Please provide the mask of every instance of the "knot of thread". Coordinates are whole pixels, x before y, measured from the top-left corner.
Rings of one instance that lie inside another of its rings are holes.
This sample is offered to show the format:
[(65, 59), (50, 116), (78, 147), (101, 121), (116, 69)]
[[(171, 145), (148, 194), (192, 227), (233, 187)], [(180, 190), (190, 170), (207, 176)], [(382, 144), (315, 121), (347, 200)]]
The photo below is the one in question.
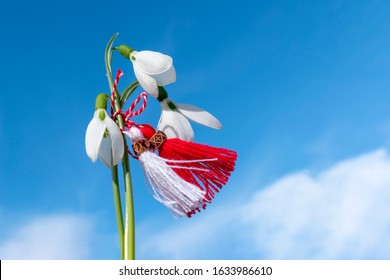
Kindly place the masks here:
[(118, 115), (122, 115), (122, 117), (125, 117), (125, 115), (122, 110), (118, 110), (113, 114), (112, 115), (112, 119), (113, 119)]
[(144, 152), (147, 151), (153, 151), (159, 148), (162, 144), (167, 138), (167, 137), (165, 133), (161, 131), (157, 131), (149, 140), (144, 139), (133, 143), (132, 147), (134, 152), (136, 156), (138, 156)]

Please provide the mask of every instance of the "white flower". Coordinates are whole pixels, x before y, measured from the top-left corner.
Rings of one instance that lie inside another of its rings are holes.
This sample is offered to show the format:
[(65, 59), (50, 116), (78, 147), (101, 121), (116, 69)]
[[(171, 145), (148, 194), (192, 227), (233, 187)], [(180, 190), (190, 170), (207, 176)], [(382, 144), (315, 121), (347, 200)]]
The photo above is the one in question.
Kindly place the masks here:
[(166, 55), (159, 52), (149, 51), (132, 51), (130, 55), (130, 60), (132, 61), (135, 75), (139, 83), (144, 90), (151, 95), (157, 99), (158, 93), (158, 86), (162, 86), (167, 85), (176, 81), (176, 73), (173, 65), (173, 61), (171, 57)]
[[(92, 161), (92, 162), (96, 162), (98, 155), (105, 164), (109, 168), (118, 164), (122, 158), (124, 153), (124, 146), (123, 137), (121, 132), (117, 124), (109, 117), (104, 109), (99, 109), (95, 111), (94, 115), (87, 128), (85, 138), (85, 145), (87, 154)], [(106, 130), (108, 130), (108, 134), (107, 136)]]
[(208, 112), (204, 110), (193, 105), (185, 104), (178, 104), (174, 103), (166, 97), (160, 102), (162, 109), (161, 116), (158, 125), (157, 129), (164, 132), (168, 138), (179, 138), (186, 141), (193, 141), (194, 133), (188, 119), (202, 125), (217, 129), (221, 129), (222, 125), (215, 117)]

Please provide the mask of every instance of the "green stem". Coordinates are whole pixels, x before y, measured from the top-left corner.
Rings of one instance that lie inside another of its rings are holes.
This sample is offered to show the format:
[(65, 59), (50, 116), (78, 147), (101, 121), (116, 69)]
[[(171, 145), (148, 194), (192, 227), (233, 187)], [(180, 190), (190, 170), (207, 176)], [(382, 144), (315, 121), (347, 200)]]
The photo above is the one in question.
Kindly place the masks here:
[[(126, 138), (124, 138), (124, 142), (125, 150), (122, 160), (123, 173), (125, 186), (125, 199), (126, 203), (125, 214), (124, 245), (124, 260), (135, 260), (135, 231), (134, 208), (132, 190), (132, 185), (129, 160), (127, 152), (128, 148)], [(117, 120), (120, 128), (124, 130), (124, 121), (122, 115), (117, 115)], [(115, 109), (119, 111), (119, 99), (115, 97)]]
[(124, 231), (123, 218), (121, 201), (120, 194), (118, 175), (118, 170), (117, 166), (112, 166), (111, 170), (112, 172), (112, 180), (113, 190), (115, 209), (118, 230), (120, 249), (121, 258), (123, 261), (124, 257)]
[[(135, 231), (134, 212), (134, 208), (132, 192), (132, 184), (131, 179), (130, 166), (127, 151), (128, 149), (126, 139), (124, 136), (124, 149), (125, 151), (122, 159), (122, 163), (125, 187), (125, 198), (126, 204), (125, 215), (124, 240), (123, 244), (124, 248), (124, 260), (130, 260), (128, 259), (135, 260)], [(111, 69), (112, 51), (113, 53), (112, 45), (115, 39), (118, 35), (118, 32), (112, 36), (106, 47), (105, 54), (105, 60), (106, 72), (111, 92), (113, 89), (113, 82)], [(114, 105), (116, 110), (122, 109), (120, 100), (120, 96), (117, 89), (114, 94), (115, 100)], [(122, 115), (118, 114), (116, 118), (117, 118), (117, 122), (120, 128), (124, 130), (124, 121)]]
[(129, 158), (127, 153), (125, 153), (122, 160), (122, 164), (123, 170), (126, 189), (125, 198), (126, 196), (126, 217), (125, 238), (124, 247), (125, 245), (125, 259), (135, 260), (135, 225), (133, 200), (132, 187), (131, 175), (130, 170)]
[[(125, 151), (122, 160), (123, 173), (125, 186), (125, 200), (126, 204), (125, 213), (124, 244), (124, 260), (135, 260), (135, 230), (134, 207), (132, 191), (132, 185), (129, 160), (127, 152), (128, 148), (126, 139), (124, 136), (124, 145)], [(124, 121), (122, 115), (117, 115), (118, 126), (122, 129), (124, 129)], [(115, 110), (120, 110), (119, 99), (116, 92), (115, 97)]]

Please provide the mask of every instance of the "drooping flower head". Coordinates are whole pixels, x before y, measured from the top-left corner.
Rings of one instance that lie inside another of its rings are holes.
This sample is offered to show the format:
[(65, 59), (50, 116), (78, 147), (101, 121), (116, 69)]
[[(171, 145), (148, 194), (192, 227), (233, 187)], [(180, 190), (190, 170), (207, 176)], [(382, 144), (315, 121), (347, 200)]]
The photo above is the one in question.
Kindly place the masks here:
[(193, 141), (194, 133), (188, 119), (205, 126), (217, 129), (221, 129), (222, 125), (215, 117), (208, 112), (196, 106), (187, 104), (177, 104), (168, 99), (168, 92), (162, 87), (176, 81), (176, 75), (172, 58), (169, 56), (158, 52), (148, 51), (142, 51), (138, 52), (125, 45), (120, 45), (116, 49), (125, 57), (132, 61), (134, 72), (137, 79), (142, 88), (149, 94), (157, 99), (160, 103), (162, 110), (158, 126), (158, 129), (162, 131), (170, 138), (179, 138), (186, 141)]
[(136, 51), (125, 45), (120, 45), (117, 49), (122, 55), (131, 60), (136, 78), (143, 89), (152, 96), (156, 98), (158, 97), (158, 86), (163, 86), (167, 85), (176, 81), (176, 74), (175, 69), (173, 65), (173, 59), (169, 56), (159, 52), (149, 51)]
[(96, 99), (96, 109), (94, 115), (87, 128), (85, 138), (85, 144), (86, 152), (92, 162), (96, 162), (98, 155), (106, 166), (110, 168), (118, 164), (122, 159), (124, 152), (124, 147), (123, 136), (117, 124), (110, 117), (107, 113), (106, 110), (107, 103), (105, 94), (99, 94)]
[(159, 95), (157, 99), (160, 103), (162, 110), (160, 119), (158, 124), (157, 129), (162, 131), (170, 138), (179, 138), (186, 141), (193, 141), (194, 133), (188, 119), (205, 126), (216, 129), (222, 129), (222, 124), (212, 115), (208, 112), (196, 106), (188, 104), (178, 104), (173, 102), (168, 98), (168, 94), (163, 87), (159, 87)]

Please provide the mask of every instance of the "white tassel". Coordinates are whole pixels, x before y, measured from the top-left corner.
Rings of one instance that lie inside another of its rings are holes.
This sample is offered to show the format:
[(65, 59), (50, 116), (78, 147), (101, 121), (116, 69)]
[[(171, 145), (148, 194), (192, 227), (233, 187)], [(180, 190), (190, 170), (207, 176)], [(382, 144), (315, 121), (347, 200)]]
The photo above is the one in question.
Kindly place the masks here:
[(182, 178), (178, 176), (166, 162), (167, 161), (150, 151), (145, 151), (139, 156), (139, 160), (142, 166), (144, 172), (150, 183), (153, 196), (160, 202), (167, 206), (176, 217), (180, 217), (191, 211), (202, 207), (204, 203), (203, 202), (205, 196), (205, 192), (196, 186), (183, 180)]
[[(138, 157), (145, 175), (150, 183), (151, 188), (151, 192), (154, 198), (169, 208), (175, 217), (180, 217), (198, 208), (203, 207), (204, 203), (205, 191), (192, 184), (185, 181), (173, 171), (172, 166), (168, 165), (169, 160), (163, 158), (150, 151), (145, 151)], [(141, 140), (144, 138), (140, 130), (133, 126), (129, 131), (125, 132), (133, 142)]]

